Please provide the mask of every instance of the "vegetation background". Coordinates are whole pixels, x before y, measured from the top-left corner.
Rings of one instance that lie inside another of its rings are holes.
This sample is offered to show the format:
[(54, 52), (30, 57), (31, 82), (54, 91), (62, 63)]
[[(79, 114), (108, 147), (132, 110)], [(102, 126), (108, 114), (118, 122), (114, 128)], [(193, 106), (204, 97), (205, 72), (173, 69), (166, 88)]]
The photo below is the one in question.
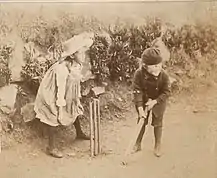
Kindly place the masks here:
[[(24, 105), (33, 101), (41, 79), (46, 71), (58, 56), (59, 47), (61, 42), (70, 38), (74, 35), (84, 31), (92, 31), (96, 34), (100, 34), (105, 31), (112, 43), (110, 45), (106, 37), (102, 35), (96, 35), (94, 44), (90, 51), (91, 70), (96, 76), (96, 80), (92, 80), (82, 83), (83, 90), (92, 85), (101, 85), (103, 81), (109, 84), (106, 88), (106, 93), (100, 96), (102, 115), (102, 120), (124, 119), (127, 111), (132, 110), (131, 80), (134, 72), (138, 66), (138, 59), (144, 49), (150, 46), (152, 41), (161, 35), (161, 26), (168, 27), (162, 39), (171, 54), (170, 60), (165, 64), (165, 68), (171, 77), (175, 79), (173, 86), (173, 94), (170, 102), (176, 102), (180, 95), (188, 96), (196, 92), (201, 87), (210, 87), (216, 84), (216, 46), (217, 48), (216, 2), (137, 2), (135, 3), (129, 2), (121, 3), (14, 3), (0, 3), (0, 82), (1, 86), (7, 85), (10, 81), (19, 76), (19, 70), (14, 70), (13, 65), (17, 66), (18, 69), (22, 68), (22, 85), (20, 83), (17, 98), (16, 107), (20, 109)], [(15, 128), (11, 135), (19, 140), (23, 140), (23, 135), (27, 135), (28, 126), (22, 121), (22, 117), (19, 113), (12, 116), (10, 124)], [(25, 43), (34, 43), (34, 53), (24, 51)], [(86, 115), (88, 115), (88, 97), (84, 97), (82, 100), (86, 110)], [(8, 121), (8, 116), (3, 113), (4, 117)], [(89, 124), (84, 120), (84, 127)], [(39, 52), (38, 56), (35, 51)]]

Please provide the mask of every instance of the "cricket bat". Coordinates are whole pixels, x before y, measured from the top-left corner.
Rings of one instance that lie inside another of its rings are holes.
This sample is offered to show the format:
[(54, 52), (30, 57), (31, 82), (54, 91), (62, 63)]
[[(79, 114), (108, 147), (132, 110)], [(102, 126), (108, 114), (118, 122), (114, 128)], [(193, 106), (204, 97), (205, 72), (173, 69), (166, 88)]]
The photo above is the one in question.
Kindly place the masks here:
[[(130, 142), (126, 150), (125, 155), (126, 156), (130, 154), (133, 149), (134, 145), (135, 147), (136, 141), (143, 126), (145, 119), (145, 118), (141, 119), (140, 119), (136, 125), (132, 136), (130, 140)], [(146, 117), (145, 115), (146, 119), (148, 116), (149, 118), (150, 112), (148, 113), (147, 107), (144, 112), (146, 113)]]
[(122, 160), (122, 165), (127, 165), (127, 158), (132, 152), (134, 145), (135, 147), (136, 141), (143, 126), (144, 122), (147, 117), (149, 117), (150, 113), (149, 111), (148, 113), (147, 107), (144, 112), (146, 113), (146, 117), (145, 115), (146, 118), (140, 119), (137, 123), (134, 129), (134, 131), (132, 137), (131, 136), (130, 142), (125, 152), (123, 162)]

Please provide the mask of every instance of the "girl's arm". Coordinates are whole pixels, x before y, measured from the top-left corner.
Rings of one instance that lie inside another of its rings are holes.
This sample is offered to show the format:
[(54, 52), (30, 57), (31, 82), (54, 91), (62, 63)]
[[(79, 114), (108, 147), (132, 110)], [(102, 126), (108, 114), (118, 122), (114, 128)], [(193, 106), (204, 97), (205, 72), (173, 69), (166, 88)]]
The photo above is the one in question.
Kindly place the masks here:
[(58, 107), (67, 105), (66, 104), (65, 97), (66, 83), (69, 72), (67, 68), (64, 64), (59, 64), (57, 67), (56, 73), (56, 77), (57, 91), (57, 99), (56, 103)]

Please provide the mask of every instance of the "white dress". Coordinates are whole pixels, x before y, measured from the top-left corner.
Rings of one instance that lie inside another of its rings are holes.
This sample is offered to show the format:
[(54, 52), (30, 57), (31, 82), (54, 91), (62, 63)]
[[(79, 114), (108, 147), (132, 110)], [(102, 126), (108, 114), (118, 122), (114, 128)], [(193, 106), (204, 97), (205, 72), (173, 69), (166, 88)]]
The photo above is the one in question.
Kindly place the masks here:
[(60, 64), (56, 62), (46, 73), (40, 84), (38, 92), (36, 98), (35, 103), (34, 110), (36, 114), (36, 118), (42, 122), (51, 126), (56, 126), (60, 125), (57, 118), (58, 117), (58, 113), (57, 98), (59, 103), (63, 108), (63, 116), (61, 120), (61, 125), (69, 125), (73, 123), (76, 119), (78, 115), (83, 114), (81, 110), (77, 106), (77, 102), (80, 97), (80, 80), (70, 75), (68, 68), (66, 67), (64, 63)]

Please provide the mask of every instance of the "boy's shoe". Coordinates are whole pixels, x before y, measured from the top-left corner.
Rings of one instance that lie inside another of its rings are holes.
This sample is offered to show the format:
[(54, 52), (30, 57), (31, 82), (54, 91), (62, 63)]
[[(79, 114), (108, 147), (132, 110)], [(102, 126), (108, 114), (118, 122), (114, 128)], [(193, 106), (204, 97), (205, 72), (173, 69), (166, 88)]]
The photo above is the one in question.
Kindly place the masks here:
[(156, 157), (160, 157), (161, 155), (161, 151), (160, 146), (158, 146), (154, 148), (154, 154)]
[(62, 158), (63, 157), (63, 153), (57, 149), (55, 148), (53, 149), (47, 148), (47, 153), (52, 156), (56, 158)]

